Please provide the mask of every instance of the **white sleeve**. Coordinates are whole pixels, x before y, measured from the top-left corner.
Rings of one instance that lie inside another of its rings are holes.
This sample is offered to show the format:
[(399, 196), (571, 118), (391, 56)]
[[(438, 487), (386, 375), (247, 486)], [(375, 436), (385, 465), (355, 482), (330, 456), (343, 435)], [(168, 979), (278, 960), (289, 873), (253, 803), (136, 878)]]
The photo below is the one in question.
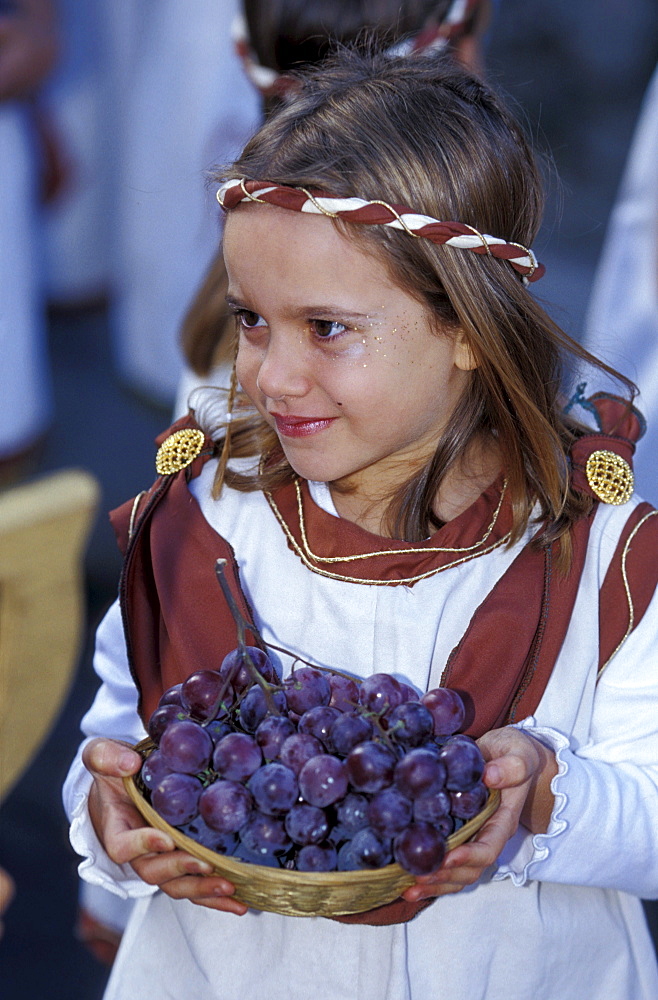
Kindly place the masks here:
[(511, 877), (518, 885), (529, 879), (620, 890), (645, 898), (658, 898), (658, 852), (655, 847), (658, 828), (658, 647), (655, 624), (658, 620), (658, 593), (654, 596), (640, 625), (631, 634), (600, 677), (594, 697), (589, 741), (576, 749), (567, 736), (555, 730), (537, 727), (534, 718), (524, 720), (519, 726), (555, 750), (560, 771), (551, 784), (556, 798), (552, 818), (546, 834), (532, 836), (521, 829), (504, 853), (495, 878)]
[(86, 738), (81, 745), (68, 773), (63, 789), (63, 803), (70, 821), (70, 840), (74, 849), (83, 859), (78, 869), (82, 878), (93, 884), (101, 886), (121, 896), (142, 896), (152, 894), (157, 888), (142, 882), (129, 864), (120, 866), (111, 861), (97, 838), (88, 814), (87, 801), (92, 779), (82, 762), (82, 750), (91, 738), (101, 736), (122, 740), (135, 744), (147, 735), (137, 712), (137, 691), (128, 665), (121, 614), (118, 601), (108, 611), (97, 631), (94, 667), (102, 683), (91, 707), (82, 720), (81, 727)]

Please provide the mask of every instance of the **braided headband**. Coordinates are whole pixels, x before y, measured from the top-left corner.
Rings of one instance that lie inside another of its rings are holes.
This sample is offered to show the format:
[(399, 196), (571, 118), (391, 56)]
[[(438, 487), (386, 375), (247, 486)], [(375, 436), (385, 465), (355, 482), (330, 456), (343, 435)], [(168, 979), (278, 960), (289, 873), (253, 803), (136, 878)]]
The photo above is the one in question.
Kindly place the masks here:
[(286, 186), (241, 178), (230, 180), (221, 185), (216, 196), (221, 207), (228, 212), (243, 201), (271, 204), (288, 209), (343, 220), (357, 224), (382, 225), (401, 230), (414, 237), (424, 237), (436, 244), (471, 250), (476, 253), (489, 255), (508, 261), (515, 270), (522, 275), (524, 283), (537, 281), (545, 272), (545, 267), (538, 262), (532, 250), (487, 234), (483, 234), (463, 223), (439, 221), (431, 217), (414, 213), (408, 208), (390, 205), (382, 201), (367, 201), (357, 197), (339, 198), (319, 193), (314, 194), (304, 188)]

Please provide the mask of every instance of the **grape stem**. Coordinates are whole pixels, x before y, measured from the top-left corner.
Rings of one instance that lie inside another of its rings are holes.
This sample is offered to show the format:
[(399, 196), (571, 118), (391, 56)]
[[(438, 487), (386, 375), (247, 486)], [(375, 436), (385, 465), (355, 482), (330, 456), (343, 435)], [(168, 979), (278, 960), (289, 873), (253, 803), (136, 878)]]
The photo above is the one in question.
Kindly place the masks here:
[(262, 648), (266, 650), (266, 645), (256, 626), (244, 618), (231, 592), (225, 576), (226, 559), (218, 558), (215, 565), (216, 576), (235, 622), (238, 635), (238, 646), (254, 680), (263, 690), (269, 710), (278, 715), (282, 713), (276, 705), (272, 696), (273, 688), (262, 676), (256, 667), (247, 649), (246, 636), (246, 629), (250, 630)]

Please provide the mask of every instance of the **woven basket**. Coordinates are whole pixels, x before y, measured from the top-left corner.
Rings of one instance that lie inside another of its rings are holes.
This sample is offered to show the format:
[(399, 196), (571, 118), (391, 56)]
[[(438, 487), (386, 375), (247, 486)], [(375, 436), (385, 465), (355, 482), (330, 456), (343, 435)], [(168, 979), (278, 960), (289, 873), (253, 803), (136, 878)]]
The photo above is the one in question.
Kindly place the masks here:
[[(249, 863), (219, 854), (201, 845), (166, 822), (144, 798), (133, 777), (126, 777), (123, 782), (133, 803), (149, 825), (166, 832), (180, 849), (213, 866), (215, 873), (228, 879), (235, 887), (235, 898), (251, 907), (290, 916), (337, 916), (363, 912), (393, 901), (415, 882), (415, 878), (396, 863), (379, 869), (321, 873), (274, 868)], [(500, 796), (499, 791), (491, 790), (485, 808), (447, 839), (447, 851), (451, 850), (470, 839), (498, 807)], [(155, 748), (148, 738), (134, 748), (145, 757)]]

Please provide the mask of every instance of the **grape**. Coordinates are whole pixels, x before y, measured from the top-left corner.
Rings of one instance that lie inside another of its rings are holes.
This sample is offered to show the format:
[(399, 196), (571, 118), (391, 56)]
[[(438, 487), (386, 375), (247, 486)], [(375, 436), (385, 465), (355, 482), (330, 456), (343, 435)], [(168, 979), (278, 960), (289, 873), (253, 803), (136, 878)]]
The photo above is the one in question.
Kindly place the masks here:
[(305, 763), (299, 774), (299, 790), (304, 799), (312, 805), (323, 808), (336, 802), (346, 794), (348, 787), (348, 779), (345, 764), (337, 757), (327, 754), (323, 754), (312, 758)]
[(390, 675), (382, 673), (375, 673), (363, 680), (359, 690), (359, 697), (361, 704), (371, 711), (378, 715), (383, 715), (402, 704), (403, 698), (403, 693), (400, 683)]
[(247, 732), (254, 733), (267, 714), (279, 714), (286, 711), (286, 701), (284, 693), (277, 690), (267, 693), (258, 685), (254, 685), (249, 689), (239, 705), (239, 717), (240, 723)]
[(331, 696), (329, 704), (333, 707), (337, 708), (342, 712), (350, 712), (359, 705), (359, 688), (357, 682), (351, 678), (341, 675), (331, 675), (329, 681), (331, 692)]
[(376, 793), (372, 798), (368, 806), (367, 815), (369, 826), (382, 837), (390, 839), (402, 833), (412, 819), (412, 802), (393, 787), (388, 787)]
[(326, 813), (320, 808), (304, 803), (297, 803), (292, 806), (285, 817), (285, 828), (292, 841), (301, 846), (320, 843), (327, 837), (329, 830), (329, 823)]
[(286, 813), (296, 801), (299, 791), (297, 777), (292, 770), (281, 763), (273, 762), (260, 767), (251, 777), (247, 786), (252, 795), (256, 805), (261, 812), (270, 816), (280, 816)]
[(329, 731), (329, 739), (334, 752), (346, 756), (358, 744), (371, 739), (373, 731), (373, 726), (365, 717), (360, 715), (343, 713), (339, 715), (332, 724)]
[(440, 790), (430, 794), (421, 796), (416, 798), (413, 805), (413, 814), (415, 820), (428, 822), (436, 825), (440, 821), (449, 816), (451, 804), (450, 794), (444, 790)]
[(215, 746), (216, 746), (220, 739), (234, 731), (230, 723), (225, 719), (215, 719), (204, 725), (205, 730), (210, 736)]
[(421, 697), (421, 696), (414, 688), (407, 684), (399, 681), (403, 697), (403, 703), (412, 702), (419, 702)]
[(295, 732), (295, 725), (285, 716), (267, 716), (259, 724), (255, 732), (255, 738), (266, 761), (272, 761), (278, 757), (284, 741)]
[(148, 789), (153, 789), (166, 774), (172, 773), (172, 769), (166, 764), (159, 750), (155, 750), (143, 763), (140, 772), (143, 783)]
[(367, 813), (368, 803), (366, 796), (353, 792), (348, 792), (344, 799), (336, 807), (336, 815), (339, 827), (344, 833), (346, 838), (350, 838), (359, 830), (368, 825)]
[(302, 714), (298, 723), (298, 731), (316, 737), (330, 752), (332, 748), (330, 732), (332, 724), (341, 717), (341, 712), (336, 708), (327, 705), (325, 706), (316, 706)]
[(391, 750), (379, 743), (372, 741), (367, 741), (356, 746), (348, 755), (345, 762), (349, 781), (354, 790), (369, 793), (374, 793), (391, 784), (397, 759)]
[(396, 742), (406, 748), (418, 747), (431, 737), (433, 732), (433, 717), (427, 708), (419, 702), (409, 701), (402, 704), (392, 710), (388, 717), (388, 733)]
[(237, 832), (245, 823), (252, 809), (253, 801), (251, 794), (241, 783), (220, 779), (209, 785), (202, 792), (199, 801), (199, 813), (208, 825), (221, 833), (228, 833)]
[(194, 720), (205, 722), (214, 719), (219, 715), (224, 717), (234, 700), (233, 687), (216, 671), (202, 670), (192, 674), (183, 682), (181, 690), (181, 702)]
[(307, 734), (294, 733), (284, 741), (278, 759), (298, 775), (305, 763), (310, 759), (325, 752), (321, 742), (314, 737)]
[(443, 837), (448, 838), (457, 828), (457, 824), (461, 824), (462, 820), (456, 820), (449, 814), (440, 816), (433, 820), (424, 813), (424, 809), (419, 807), (424, 800), (418, 798), (414, 803), (414, 816), (413, 818), (415, 822), (426, 822), (431, 824)]
[(213, 744), (210, 737), (203, 727), (190, 720), (173, 721), (163, 733), (160, 740), (160, 750), (166, 763), (172, 770), (191, 774), (195, 774), (206, 769), (209, 763), (213, 749)]
[(319, 670), (308, 667), (302, 667), (292, 672), (284, 682), (284, 688), (289, 709), (300, 716), (310, 709), (320, 705), (328, 705), (331, 697), (331, 689), (328, 677)]
[(201, 816), (196, 816), (192, 821), (179, 827), (182, 832), (203, 846), (223, 855), (232, 855), (238, 842), (236, 833), (221, 833), (208, 826)]
[(445, 766), (447, 774), (445, 786), (449, 791), (465, 791), (471, 789), (481, 780), (484, 769), (484, 760), (478, 746), (472, 740), (461, 737), (453, 737), (447, 741), (441, 749), (439, 758)]
[(280, 858), (285, 858), (285, 854), (277, 856), (273, 854), (265, 853), (257, 854), (250, 851), (238, 840), (238, 844), (233, 854), (234, 858), (243, 862), (271, 868), (280, 869), (282, 866)]
[(434, 722), (434, 735), (450, 735), (462, 728), (465, 720), (465, 707), (463, 701), (457, 692), (448, 688), (436, 688), (425, 693), (421, 699), (421, 703), (431, 712)]
[(281, 855), (286, 853), (292, 845), (282, 820), (255, 810), (241, 829), (239, 834), (241, 842), (248, 851), (259, 858), (264, 855)]
[(467, 820), (472, 818), (484, 808), (488, 798), (488, 792), (486, 787), (482, 782), (480, 782), (468, 790), (450, 792), (451, 810), (453, 816), (462, 819)]
[(187, 714), (180, 704), (173, 703), (170, 703), (157, 707), (150, 717), (147, 726), (147, 731), (154, 743), (158, 744), (163, 733), (170, 723), (188, 718)]
[(243, 781), (250, 777), (260, 766), (262, 762), (262, 754), (259, 746), (255, 739), (244, 733), (229, 733), (218, 742), (213, 753), (213, 767), (221, 777), (235, 781)]
[(361, 866), (354, 853), (352, 845), (352, 840), (348, 840), (339, 848), (337, 859), (337, 867), (339, 871), (352, 871), (359, 870)]
[(151, 800), (154, 808), (165, 821), (176, 827), (188, 823), (196, 817), (199, 811), (199, 804), (202, 791), (202, 785), (199, 779), (189, 774), (177, 773), (172, 772), (161, 779), (152, 791)]
[(176, 704), (182, 706), (181, 695), (182, 683), (179, 683), (167, 689), (160, 698), (158, 703), (158, 707), (164, 706), (168, 704)]
[(422, 747), (417, 747), (405, 754), (395, 767), (394, 780), (395, 785), (400, 792), (411, 799), (430, 794), (440, 790), (444, 787), (446, 772), (445, 766), (438, 756)]
[(221, 677), (229, 681), (236, 692), (241, 693), (250, 687), (255, 681), (253, 670), (247, 660), (245, 653), (248, 655), (259, 674), (269, 683), (278, 683), (278, 678), (272, 656), (257, 647), (247, 646), (242, 649), (238, 648), (230, 652), (223, 660), (219, 670)]
[(327, 872), (335, 870), (337, 866), (337, 852), (333, 845), (327, 843), (323, 844), (313, 844), (302, 847), (297, 856), (296, 863), (297, 870), (307, 872)]
[(390, 841), (383, 839), (369, 827), (366, 827), (356, 833), (350, 842), (351, 854), (359, 868), (379, 868), (389, 864), (392, 859)]
[(394, 840), (394, 855), (396, 862), (411, 874), (417, 876), (430, 874), (439, 867), (445, 855), (445, 839), (440, 832), (428, 823), (414, 822)]

